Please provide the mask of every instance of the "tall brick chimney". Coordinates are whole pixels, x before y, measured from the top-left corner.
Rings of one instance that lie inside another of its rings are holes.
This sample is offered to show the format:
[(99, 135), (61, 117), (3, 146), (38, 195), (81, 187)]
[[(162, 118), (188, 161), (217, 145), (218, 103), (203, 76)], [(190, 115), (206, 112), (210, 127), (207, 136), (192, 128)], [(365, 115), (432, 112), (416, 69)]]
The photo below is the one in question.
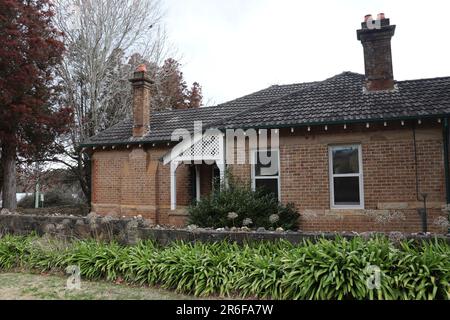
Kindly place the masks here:
[(151, 106), (151, 86), (153, 82), (150, 79), (148, 75), (147, 70), (145, 65), (140, 65), (134, 73), (133, 78), (129, 80), (132, 84), (133, 90), (133, 137), (140, 137), (144, 136), (148, 132), (150, 128)]
[(364, 21), (361, 25), (363, 29), (357, 30), (357, 39), (361, 41), (364, 51), (364, 56), (366, 83), (366, 87), (368, 91), (391, 90), (394, 88), (394, 83), (391, 48), (391, 39), (395, 32), (395, 25), (390, 25), (389, 19), (385, 18), (384, 13), (379, 13), (376, 20), (373, 20), (371, 15), (366, 15)]

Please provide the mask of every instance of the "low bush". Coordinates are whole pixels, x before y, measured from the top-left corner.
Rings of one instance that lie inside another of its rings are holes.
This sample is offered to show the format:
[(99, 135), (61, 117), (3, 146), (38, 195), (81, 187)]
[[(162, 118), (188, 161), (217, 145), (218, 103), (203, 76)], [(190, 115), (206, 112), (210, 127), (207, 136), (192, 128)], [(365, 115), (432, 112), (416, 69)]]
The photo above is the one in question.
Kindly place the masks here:
[[(242, 246), (229, 242), (209, 243), (174, 243), (164, 248), (151, 241), (141, 242), (135, 246), (126, 247), (113, 243), (104, 243), (91, 240), (68, 243), (31, 236), (27, 237), (6, 236), (0, 239), (0, 271), (18, 268), (37, 271), (64, 271), (70, 265), (79, 265), (82, 276), (89, 279), (123, 280), (135, 284), (159, 285), (165, 288), (199, 296), (214, 295), (282, 299), (450, 299), (450, 246), (443, 241), (435, 240), (429, 243), (417, 244), (411, 241), (394, 245), (387, 239), (382, 237), (365, 240), (360, 238), (327, 240), (321, 239), (314, 243), (307, 241), (300, 245), (294, 245), (286, 241), (249, 243)], [(376, 278), (374, 271), (379, 272), (379, 286), (374, 288), (367, 285)]]
[(202, 227), (239, 227), (246, 226), (252, 228), (264, 227), (265, 229), (281, 227), (286, 230), (293, 230), (297, 229), (299, 215), (293, 204), (283, 205), (271, 194), (262, 189), (258, 189), (254, 192), (246, 183), (240, 183), (230, 178), (228, 187), (213, 192), (188, 208), (189, 218), (189, 223)]
[[(44, 193), (45, 198), (44, 199), (44, 207), (70, 206), (77, 206), (83, 203), (72, 196), (72, 195), (62, 191), (58, 190), (53, 190), (48, 192)], [(29, 195), (25, 197), (18, 202), (18, 207), (27, 209), (28, 208), (35, 208), (35, 197), (33, 193), (33, 195)]]

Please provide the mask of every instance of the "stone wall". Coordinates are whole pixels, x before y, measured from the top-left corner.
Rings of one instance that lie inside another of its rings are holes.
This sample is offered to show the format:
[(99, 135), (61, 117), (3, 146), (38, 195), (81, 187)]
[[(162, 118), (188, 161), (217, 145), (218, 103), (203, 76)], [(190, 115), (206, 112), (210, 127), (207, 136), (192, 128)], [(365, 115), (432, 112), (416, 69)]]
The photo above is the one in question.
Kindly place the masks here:
[[(91, 213), (86, 217), (64, 216), (46, 216), (11, 214), (0, 214), (0, 237), (4, 234), (25, 235), (35, 233), (42, 236), (47, 235), (68, 239), (85, 239), (90, 238), (109, 241), (114, 240), (124, 244), (134, 244), (140, 240), (152, 239), (163, 245), (176, 241), (194, 242), (199, 241), (205, 242), (228, 241), (236, 242), (240, 244), (250, 241), (273, 241), (281, 239), (295, 243), (300, 243), (306, 239), (315, 240), (322, 237), (332, 239), (338, 235), (348, 238), (357, 236), (368, 237), (372, 236), (376, 233), (331, 233), (303, 232), (245, 231), (222, 231), (207, 229), (192, 228), (184, 229), (169, 229), (150, 226), (150, 222), (140, 217), (134, 218), (117, 219), (109, 216), (103, 217)], [(450, 236), (436, 235), (405, 234), (397, 232), (385, 233), (392, 240), (410, 239), (427, 240), (432, 239), (436, 236), (443, 239), (450, 243)]]
[(144, 228), (148, 226), (148, 221), (141, 219), (125, 218), (127, 219), (119, 219), (108, 216), (103, 217), (91, 214), (85, 217), (79, 216), (52, 216), (34, 215), (12, 214), (0, 214), (0, 234), (26, 235), (34, 233), (41, 235), (49, 235), (64, 238), (73, 238), (80, 239), (93, 238), (101, 240), (115, 240), (121, 243), (128, 244), (134, 243), (139, 239), (138, 228)]

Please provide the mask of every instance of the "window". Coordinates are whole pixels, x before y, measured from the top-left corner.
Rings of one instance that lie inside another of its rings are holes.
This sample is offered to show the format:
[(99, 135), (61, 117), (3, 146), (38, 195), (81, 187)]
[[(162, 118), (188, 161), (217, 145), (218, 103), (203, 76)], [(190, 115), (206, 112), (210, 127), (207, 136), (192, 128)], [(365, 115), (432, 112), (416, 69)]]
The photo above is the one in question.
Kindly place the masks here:
[(364, 209), (363, 181), (362, 168), (361, 145), (341, 145), (339, 146), (331, 146), (329, 149), (330, 185), (331, 208), (344, 208)]
[(279, 150), (259, 150), (254, 152), (253, 156), (252, 173), (252, 187), (254, 191), (257, 188), (263, 188), (269, 193), (273, 194), (280, 201), (280, 185), (279, 162)]

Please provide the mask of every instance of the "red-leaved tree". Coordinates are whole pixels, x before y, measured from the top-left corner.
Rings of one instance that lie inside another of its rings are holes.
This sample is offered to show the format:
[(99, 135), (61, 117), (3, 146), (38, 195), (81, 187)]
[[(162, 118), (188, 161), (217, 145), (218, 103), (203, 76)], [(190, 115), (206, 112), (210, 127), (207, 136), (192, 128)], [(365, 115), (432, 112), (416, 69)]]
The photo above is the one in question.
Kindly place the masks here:
[(202, 103), (202, 93), (200, 84), (198, 82), (194, 82), (191, 89), (189, 90), (185, 81), (183, 74), (180, 70), (181, 64), (173, 58), (168, 58), (159, 69), (154, 77), (157, 89), (155, 105), (156, 103), (156, 109), (178, 109), (199, 108)]
[(55, 67), (60, 63), (65, 46), (59, 41), (61, 34), (54, 26), (52, 22), (53, 13), (51, 1), (47, 0), (0, 0), (0, 130), (1, 164), (3, 172), (3, 207), (12, 210), (16, 209), (16, 164), (18, 156), (30, 159), (35, 156), (41, 156), (53, 151), (56, 136), (64, 132), (71, 117), (71, 110), (58, 105), (56, 100), (57, 94), (57, 88), (54, 76)]

